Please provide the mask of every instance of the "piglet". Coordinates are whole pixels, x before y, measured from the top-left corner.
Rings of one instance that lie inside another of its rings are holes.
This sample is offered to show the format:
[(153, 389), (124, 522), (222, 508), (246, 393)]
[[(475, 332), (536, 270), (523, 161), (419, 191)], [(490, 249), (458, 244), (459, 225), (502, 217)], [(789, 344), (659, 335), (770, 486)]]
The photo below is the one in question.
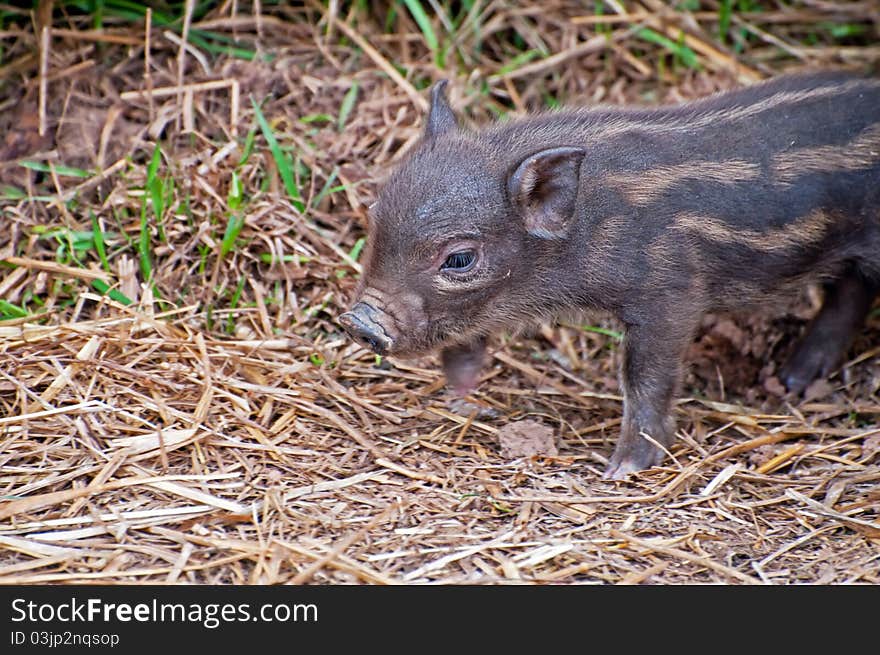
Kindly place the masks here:
[(683, 355), (704, 313), (764, 306), (816, 279), (824, 283), (826, 301), (780, 373), (790, 391), (801, 392), (813, 379), (834, 372), (862, 323), (880, 286), (880, 80), (849, 73), (823, 72), (788, 76), (684, 104), (651, 108), (591, 108), (543, 113), (474, 130), (462, 126), (447, 101), (445, 81), (435, 84), (422, 139), (388, 178), (371, 210), (364, 272), (353, 307), (338, 320), (354, 339), (380, 354), (407, 358), (439, 349), (447, 380), (461, 394), (476, 385), (488, 338), (497, 331), (518, 328), (574, 312), (602, 310), (616, 317), (625, 328), (620, 377), (624, 400), (621, 432), (604, 476), (615, 479), (660, 463), (675, 437), (671, 409), (683, 368)]

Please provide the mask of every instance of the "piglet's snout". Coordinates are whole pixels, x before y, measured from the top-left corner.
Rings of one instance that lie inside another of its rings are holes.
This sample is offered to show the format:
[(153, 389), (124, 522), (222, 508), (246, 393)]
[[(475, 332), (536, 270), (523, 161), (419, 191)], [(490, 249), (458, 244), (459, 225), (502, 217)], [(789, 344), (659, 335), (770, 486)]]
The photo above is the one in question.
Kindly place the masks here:
[(391, 350), (394, 343), (377, 319), (378, 311), (368, 303), (358, 302), (350, 311), (343, 314), (339, 317), (339, 322), (350, 336), (359, 343), (367, 347), (377, 354), (384, 354)]

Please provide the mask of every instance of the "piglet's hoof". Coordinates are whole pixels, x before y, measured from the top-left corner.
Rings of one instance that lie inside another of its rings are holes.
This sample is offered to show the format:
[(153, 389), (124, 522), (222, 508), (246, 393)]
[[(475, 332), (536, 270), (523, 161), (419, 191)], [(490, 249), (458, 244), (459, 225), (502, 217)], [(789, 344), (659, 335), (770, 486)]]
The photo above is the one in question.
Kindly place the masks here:
[(603, 475), (603, 479), (610, 480), (624, 480), (631, 474), (641, 471), (661, 463), (665, 455), (663, 451), (645, 439), (640, 439), (637, 443), (624, 446), (618, 445)]
[(625, 460), (615, 463), (611, 461), (603, 474), (603, 479), (608, 480), (623, 481), (632, 473), (639, 472), (643, 468), (637, 463), (630, 460)]
[(780, 370), (779, 376), (788, 391), (796, 395), (801, 395), (804, 391), (814, 380), (828, 377), (837, 367), (840, 359), (839, 354), (836, 350), (832, 351), (821, 348), (801, 348), (797, 349)]

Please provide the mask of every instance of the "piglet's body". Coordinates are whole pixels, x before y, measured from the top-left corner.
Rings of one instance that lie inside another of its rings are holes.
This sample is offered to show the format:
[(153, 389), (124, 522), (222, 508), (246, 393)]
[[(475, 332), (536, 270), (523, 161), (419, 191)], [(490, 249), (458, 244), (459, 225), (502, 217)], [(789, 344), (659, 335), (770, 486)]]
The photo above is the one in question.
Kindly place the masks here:
[(460, 127), (444, 96), (445, 82), (435, 85), (423, 140), (389, 178), (372, 209), (365, 270), (355, 306), (339, 320), (354, 337), (380, 353), (410, 357), (439, 348), (450, 383), (461, 392), (475, 384), (489, 334), (579, 310), (604, 310), (619, 318), (626, 330), (621, 370), (625, 407), (620, 437), (605, 475), (614, 479), (661, 462), (674, 434), (670, 410), (680, 377), (683, 353), (705, 311), (735, 310), (799, 288), (810, 279), (825, 280), (826, 302), (782, 372), (782, 380), (795, 392), (837, 367), (880, 286), (880, 81), (844, 73), (820, 73), (785, 77), (688, 104), (650, 109), (599, 108), (548, 113), (472, 131)]

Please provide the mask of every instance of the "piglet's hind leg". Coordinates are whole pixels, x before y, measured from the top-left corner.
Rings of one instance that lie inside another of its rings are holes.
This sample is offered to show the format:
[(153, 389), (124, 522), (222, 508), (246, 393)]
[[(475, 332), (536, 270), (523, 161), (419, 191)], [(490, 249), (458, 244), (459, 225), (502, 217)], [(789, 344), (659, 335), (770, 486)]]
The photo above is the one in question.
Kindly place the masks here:
[(880, 287), (877, 283), (864, 277), (855, 266), (849, 266), (839, 278), (825, 285), (825, 297), (822, 307), (807, 329), (806, 333), (780, 371), (780, 378), (791, 393), (800, 394), (814, 379), (826, 377), (840, 365), (856, 333), (863, 325), (865, 318)]

